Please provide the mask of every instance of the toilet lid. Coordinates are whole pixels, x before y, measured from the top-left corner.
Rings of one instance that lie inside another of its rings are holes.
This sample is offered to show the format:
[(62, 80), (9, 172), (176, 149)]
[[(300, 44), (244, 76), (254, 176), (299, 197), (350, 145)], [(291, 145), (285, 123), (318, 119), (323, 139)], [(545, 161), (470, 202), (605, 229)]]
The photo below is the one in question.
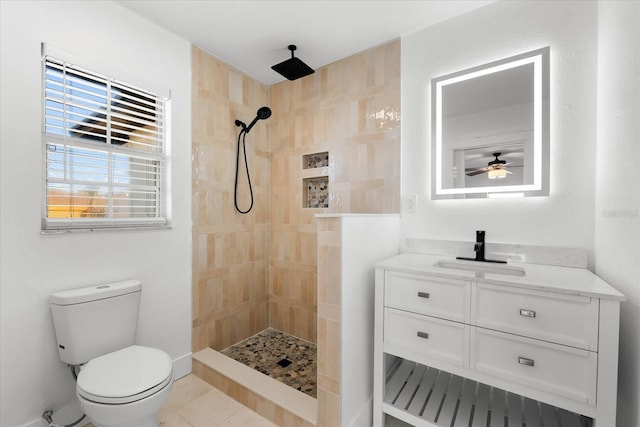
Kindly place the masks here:
[(117, 404), (128, 403), (142, 399), (155, 393), (166, 386), (173, 379), (172, 361), (168, 354), (158, 349), (134, 345), (93, 359), (83, 366), (77, 380), (77, 393), (88, 400), (100, 403)]

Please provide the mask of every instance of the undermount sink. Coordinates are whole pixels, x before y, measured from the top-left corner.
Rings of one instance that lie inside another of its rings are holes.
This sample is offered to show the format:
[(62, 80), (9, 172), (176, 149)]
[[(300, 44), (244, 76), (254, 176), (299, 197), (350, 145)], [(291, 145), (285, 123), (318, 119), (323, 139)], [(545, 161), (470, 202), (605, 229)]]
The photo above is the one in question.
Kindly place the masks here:
[(466, 261), (440, 260), (433, 265), (434, 267), (460, 270), (471, 271), (481, 274), (482, 273), (498, 274), (503, 275), (524, 277), (526, 274), (524, 268), (520, 267), (476, 261)]

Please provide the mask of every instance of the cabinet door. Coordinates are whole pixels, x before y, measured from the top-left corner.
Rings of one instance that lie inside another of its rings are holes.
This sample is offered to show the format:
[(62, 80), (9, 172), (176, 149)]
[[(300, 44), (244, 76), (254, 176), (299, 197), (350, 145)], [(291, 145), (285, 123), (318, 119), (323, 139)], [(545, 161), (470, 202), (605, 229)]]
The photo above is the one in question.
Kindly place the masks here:
[(394, 272), (387, 272), (385, 282), (385, 306), (455, 321), (468, 323), (468, 309), (470, 298), (469, 288), (464, 280), (459, 280), (424, 276)]
[(480, 328), (472, 328), (471, 367), (477, 371), (569, 398), (589, 404), (595, 405), (597, 365), (597, 353), (575, 348), (517, 336)]
[(462, 366), (468, 366), (468, 356), (469, 326), (464, 324), (416, 314), (390, 308), (385, 308), (384, 331), (384, 343), (395, 347), (404, 349), (452, 364)]
[(598, 329), (598, 299), (514, 288), (478, 283), (475, 289), (475, 307), (474, 324), (481, 327), (502, 331), (593, 351), (597, 351)]

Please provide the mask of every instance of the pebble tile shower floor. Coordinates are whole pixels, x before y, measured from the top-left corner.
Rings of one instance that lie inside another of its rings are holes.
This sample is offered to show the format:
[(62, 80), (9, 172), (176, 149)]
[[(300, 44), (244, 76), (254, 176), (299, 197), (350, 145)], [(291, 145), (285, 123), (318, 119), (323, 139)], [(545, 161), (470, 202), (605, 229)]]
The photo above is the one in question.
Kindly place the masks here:
[(268, 328), (258, 334), (225, 349), (221, 353), (312, 397), (317, 398), (317, 346), (313, 343), (302, 340), (296, 337), (271, 328)]

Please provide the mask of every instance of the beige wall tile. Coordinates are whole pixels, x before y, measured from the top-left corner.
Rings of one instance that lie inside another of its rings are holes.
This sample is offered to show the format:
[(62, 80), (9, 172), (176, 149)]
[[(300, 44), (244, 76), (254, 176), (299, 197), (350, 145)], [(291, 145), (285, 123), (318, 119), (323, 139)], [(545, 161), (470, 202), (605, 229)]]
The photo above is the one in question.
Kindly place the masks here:
[(327, 374), (327, 367), (328, 361), (329, 349), (327, 345), (327, 320), (322, 317), (318, 317), (317, 322), (317, 373), (319, 377), (321, 375), (326, 376)]
[(341, 348), (340, 322), (328, 320), (327, 323), (327, 348), (332, 349), (327, 356), (327, 377), (336, 380), (340, 379), (341, 366), (340, 365), (340, 353), (339, 349)]
[(266, 418), (270, 420), (275, 420), (276, 406), (273, 402), (267, 400), (259, 396), (256, 399), (257, 403), (256, 408), (256, 412), (260, 414)]
[[(260, 122), (247, 138), (247, 153), (254, 190), (254, 208), (247, 216), (236, 213), (233, 203), (233, 182), (235, 174), (235, 157), (237, 130), (233, 123), (236, 118), (246, 122), (254, 117), (257, 108), (269, 103), (269, 88), (248, 78), (240, 72), (197, 48), (192, 47), (192, 80), (193, 226), (194, 255), (193, 282), (194, 291), (193, 316), (194, 321), (193, 350), (197, 351), (208, 346), (221, 349), (270, 326), (267, 302), (269, 298), (268, 284), (270, 207), (268, 122)], [(241, 173), (239, 183), (241, 191), (239, 202), (246, 207), (249, 203), (246, 179)]]
[(341, 321), (341, 315), (340, 306), (319, 302), (318, 305), (318, 318), (322, 318), (328, 320), (339, 322)]
[[(332, 235), (316, 236), (314, 214), (326, 212), (390, 213), (400, 211), (399, 196), (400, 62), (400, 41), (395, 41), (324, 67), (311, 76), (292, 82), (285, 81), (270, 87), (271, 104), (274, 111), (271, 121), (272, 243), (270, 263), (272, 267), (280, 261), (292, 262), (281, 273), (271, 275), (272, 289), (278, 290), (297, 280), (296, 272), (300, 265), (314, 265), (325, 260), (327, 255), (312, 248), (314, 239), (319, 246), (325, 243), (321, 239), (336, 239)], [(302, 207), (301, 193), (303, 176), (313, 176), (313, 171), (302, 170), (302, 155), (321, 151), (330, 151), (330, 165), (327, 169), (329, 180), (330, 205), (328, 209), (306, 209)], [(278, 319), (282, 312), (279, 306), (284, 301), (278, 300), (272, 304), (272, 319)], [(327, 289), (323, 296), (338, 304), (338, 295), (333, 289)], [(293, 322), (278, 322), (278, 326), (292, 328), (304, 319), (297, 319)], [(302, 316), (312, 311), (310, 303), (308, 310), (294, 310), (294, 315)], [(319, 274), (317, 280), (333, 281), (334, 275), (323, 278)], [(282, 285), (274, 285), (276, 280), (286, 282)], [(279, 228), (280, 223), (290, 228)], [(293, 329), (284, 329), (292, 334)], [(303, 229), (307, 224), (311, 229)]]
[(318, 388), (332, 393), (338, 395), (340, 394), (340, 381), (328, 377), (324, 375), (318, 374), (317, 382)]
[(327, 391), (318, 389), (318, 412), (317, 427), (335, 427), (341, 425), (340, 416), (340, 403), (339, 396), (333, 393)]

